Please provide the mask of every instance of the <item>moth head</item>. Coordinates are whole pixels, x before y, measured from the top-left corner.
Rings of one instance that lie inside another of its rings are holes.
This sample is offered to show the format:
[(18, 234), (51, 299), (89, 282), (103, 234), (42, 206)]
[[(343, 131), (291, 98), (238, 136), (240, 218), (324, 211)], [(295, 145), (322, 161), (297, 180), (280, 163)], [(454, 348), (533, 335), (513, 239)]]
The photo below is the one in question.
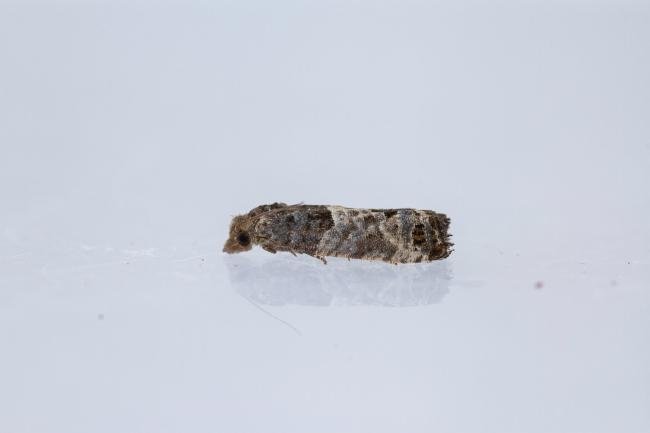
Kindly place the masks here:
[(253, 242), (252, 229), (248, 216), (244, 215), (239, 215), (241, 216), (234, 217), (230, 226), (229, 236), (223, 248), (223, 251), (230, 254), (244, 252), (252, 249)]

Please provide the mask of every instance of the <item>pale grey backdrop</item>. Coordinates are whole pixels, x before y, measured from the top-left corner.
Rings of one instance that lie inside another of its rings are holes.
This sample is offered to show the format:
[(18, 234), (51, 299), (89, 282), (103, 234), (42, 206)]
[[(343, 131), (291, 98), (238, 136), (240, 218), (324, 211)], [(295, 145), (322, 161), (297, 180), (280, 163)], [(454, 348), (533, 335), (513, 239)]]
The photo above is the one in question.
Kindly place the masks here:
[[(434, 2), (386, 1), (0, 2), (0, 432), (166, 432), (650, 432), (650, 4), (646, 2)], [(314, 259), (259, 252), (228, 258), (220, 252), (231, 216), (270, 201), (336, 204), (359, 207), (419, 207), (449, 213), (457, 252), (446, 262), (399, 267), (332, 260), (326, 267)]]

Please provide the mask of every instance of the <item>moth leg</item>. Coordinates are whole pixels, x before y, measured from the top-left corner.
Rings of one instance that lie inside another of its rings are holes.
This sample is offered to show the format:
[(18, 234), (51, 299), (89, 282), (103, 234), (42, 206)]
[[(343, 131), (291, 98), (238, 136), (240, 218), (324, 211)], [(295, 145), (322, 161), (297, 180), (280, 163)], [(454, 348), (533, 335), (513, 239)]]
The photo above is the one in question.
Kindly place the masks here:
[(325, 257), (314, 254), (306, 253), (304, 253), (315, 258), (321, 261), (326, 265), (327, 263), (327, 259), (326, 261)]
[(273, 254), (275, 254), (277, 251), (273, 248), (267, 245), (263, 245), (262, 247), (264, 250)]

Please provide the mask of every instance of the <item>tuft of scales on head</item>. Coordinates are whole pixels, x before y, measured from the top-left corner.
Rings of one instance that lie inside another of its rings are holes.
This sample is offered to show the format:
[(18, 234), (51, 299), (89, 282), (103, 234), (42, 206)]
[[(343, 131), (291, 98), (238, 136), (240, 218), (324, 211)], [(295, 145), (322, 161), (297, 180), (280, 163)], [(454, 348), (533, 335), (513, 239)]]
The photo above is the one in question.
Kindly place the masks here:
[(238, 253), (252, 249), (251, 226), (251, 221), (247, 214), (234, 217), (230, 225), (229, 236), (223, 248), (223, 252), (231, 253)]
[(246, 251), (257, 245), (270, 252), (284, 251), (296, 254), (307, 254), (325, 261), (326, 256), (371, 260), (380, 260), (392, 263), (413, 263), (436, 260), (448, 257), (452, 251), (448, 233), (449, 219), (443, 214), (427, 210), (403, 209), (357, 209), (338, 206), (312, 205), (287, 205), (282, 202), (257, 207), (244, 215), (236, 216), (231, 223), (230, 234), (223, 250), (228, 253), (236, 253)]

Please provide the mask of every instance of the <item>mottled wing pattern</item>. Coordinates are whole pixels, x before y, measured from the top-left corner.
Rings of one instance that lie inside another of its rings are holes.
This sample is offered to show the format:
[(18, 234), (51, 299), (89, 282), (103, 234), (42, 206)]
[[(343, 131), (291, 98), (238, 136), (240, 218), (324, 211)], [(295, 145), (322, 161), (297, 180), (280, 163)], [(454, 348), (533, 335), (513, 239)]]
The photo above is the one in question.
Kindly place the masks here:
[(256, 226), (256, 234), (263, 244), (274, 250), (316, 255), (318, 244), (325, 234), (332, 228), (333, 224), (331, 213), (326, 206), (312, 205), (292, 205), (270, 211), (261, 216)]
[(403, 209), (356, 209), (337, 206), (311, 205), (287, 205), (280, 203), (256, 207), (246, 215), (236, 217), (231, 225), (231, 236), (223, 251), (230, 252), (243, 252), (245, 245), (237, 245), (238, 239), (249, 239), (269, 252), (284, 251), (307, 254), (323, 259), (328, 256), (372, 260), (380, 260), (393, 263), (408, 263), (437, 260), (447, 257), (452, 252), (448, 232), (449, 220), (445, 215), (427, 210)]
[(318, 251), (320, 255), (388, 261), (394, 263), (429, 261), (447, 257), (451, 247), (446, 230), (449, 222), (445, 216), (431, 211), (422, 211), (411, 209), (353, 209), (335, 206), (330, 206), (334, 222), (334, 226), (321, 241)]

